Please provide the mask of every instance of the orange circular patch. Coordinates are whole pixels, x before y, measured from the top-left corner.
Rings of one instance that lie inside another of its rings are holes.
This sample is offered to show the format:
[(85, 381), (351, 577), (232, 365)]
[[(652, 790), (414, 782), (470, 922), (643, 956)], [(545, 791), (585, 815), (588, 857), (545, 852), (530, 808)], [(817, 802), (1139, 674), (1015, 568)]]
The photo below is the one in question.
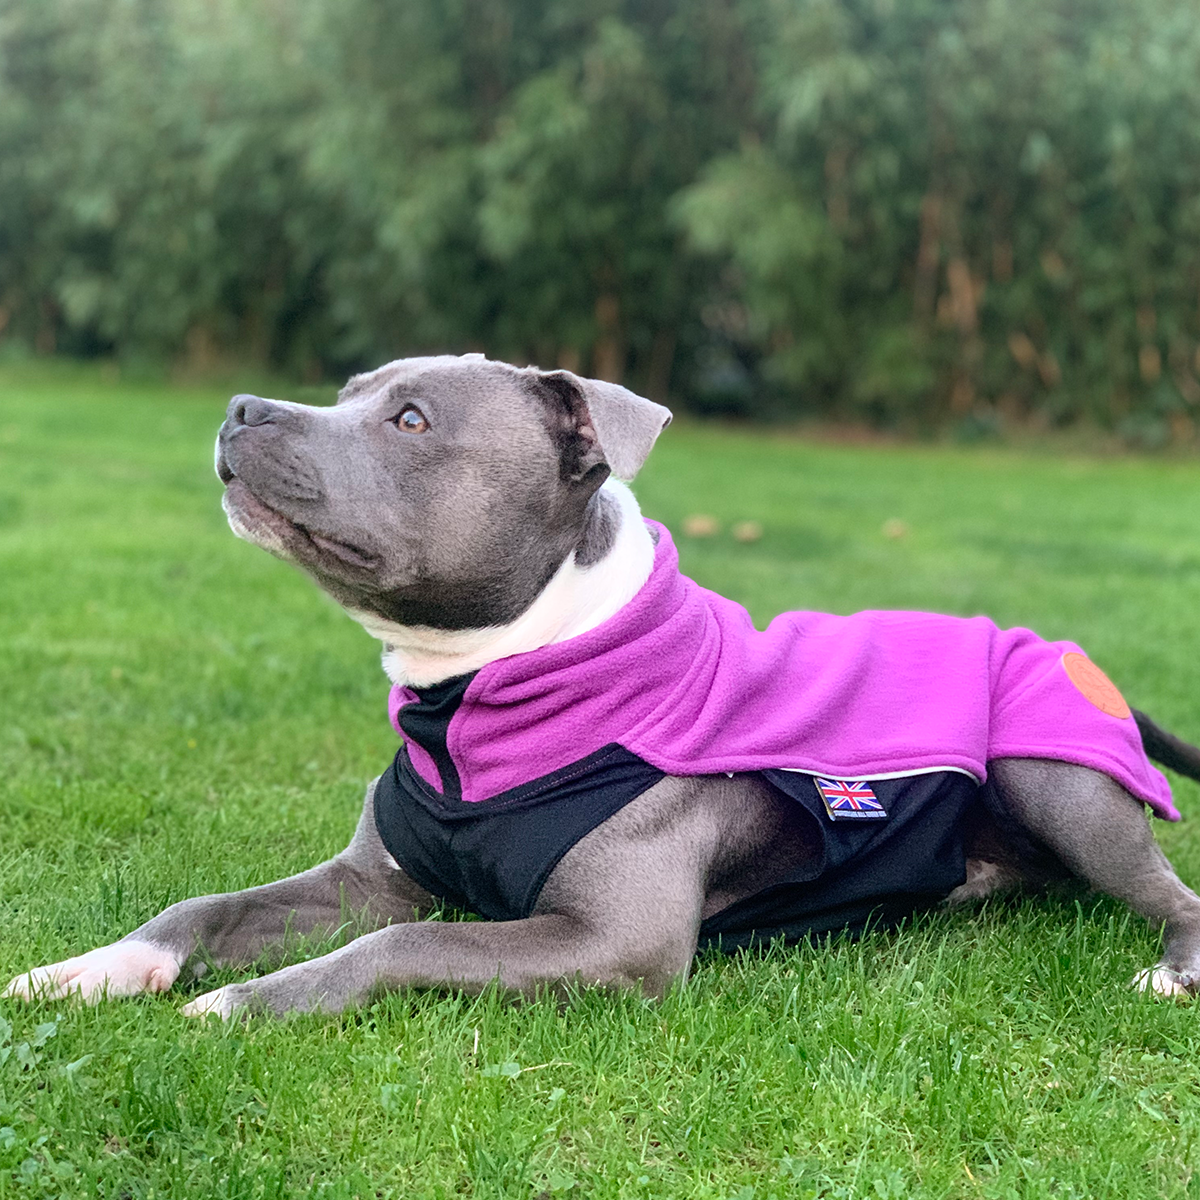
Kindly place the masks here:
[(1089, 702), (1106, 714), (1123, 719), (1131, 717), (1131, 711), (1120, 692), (1099, 667), (1082, 653), (1068, 652), (1062, 656), (1061, 662), (1072, 683)]

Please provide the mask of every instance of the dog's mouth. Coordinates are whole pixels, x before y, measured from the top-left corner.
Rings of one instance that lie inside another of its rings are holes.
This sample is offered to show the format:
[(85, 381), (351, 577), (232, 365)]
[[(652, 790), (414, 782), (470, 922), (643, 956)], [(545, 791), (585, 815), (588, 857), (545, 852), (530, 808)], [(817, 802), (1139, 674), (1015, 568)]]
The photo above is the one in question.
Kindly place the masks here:
[(316, 531), (304, 524), (292, 520), (259, 499), (244, 482), (233, 474), (223, 459), (217, 465), (218, 474), (227, 487), (221, 504), (235, 534), (285, 559), (316, 567), (328, 565), (330, 558), (341, 565), (361, 571), (375, 570), (380, 564), (380, 556), (363, 548)]

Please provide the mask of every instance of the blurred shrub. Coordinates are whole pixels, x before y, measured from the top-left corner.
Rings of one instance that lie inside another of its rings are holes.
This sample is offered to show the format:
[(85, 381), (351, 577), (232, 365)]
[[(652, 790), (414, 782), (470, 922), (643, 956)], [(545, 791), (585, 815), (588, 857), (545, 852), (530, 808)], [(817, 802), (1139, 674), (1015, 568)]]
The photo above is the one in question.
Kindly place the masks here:
[(1099, 420), (1149, 443), (1188, 434), (1200, 401), (1200, 23), (1187, 0), (404, 0), (0, 0), (0, 327), (39, 350), (207, 362), (244, 358), (312, 377), (427, 348), (482, 348), (498, 356), (578, 367), (710, 410), (760, 415), (813, 412), (893, 424), (992, 428), (998, 416)]
[(1055, 423), (1084, 416), (1136, 430), (1188, 429), (1200, 397), (1200, 25), (1190, 4), (1159, 0), (769, 0), (756, 10), (758, 126), (737, 152), (716, 159), (675, 204), (696, 245), (726, 263), (729, 314), (711, 321), (756, 355), (766, 384), (816, 407), (888, 421), (978, 420), (981, 410), (1037, 414)]

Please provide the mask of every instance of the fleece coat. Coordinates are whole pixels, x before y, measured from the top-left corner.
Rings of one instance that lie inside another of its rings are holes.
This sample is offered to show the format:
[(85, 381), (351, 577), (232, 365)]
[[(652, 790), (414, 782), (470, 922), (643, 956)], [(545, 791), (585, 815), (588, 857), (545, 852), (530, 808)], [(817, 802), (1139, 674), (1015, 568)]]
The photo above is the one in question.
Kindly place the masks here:
[[(780, 615), (759, 632), (744, 608), (681, 575), (676, 551), (667, 529), (648, 521), (658, 538), (652, 574), (633, 600), (600, 626), (578, 637), (490, 663), (471, 678), (446, 729), (445, 749), (457, 773), (455, 800), (483, 804), (614, 745), (669, 775), (690, 775), (782, 769), (844, 780), (870, 780), (951, 770), (985, 781), (988, 761), (1005, 756), (1061, 759), (1106, 773), (1167, 820), (1179, 820), (1166, 779), (1147, 761), (1135, 722), (1116, 690), (1072, 642), (1047, 642), (1025, 628), (1001, 630), (989, 619), (874, 610), (845, 616), (799, 611)], [(436, 792), (446, 791), (434, 758), (410, 735), (405, 746), (414, 771)], [(399, 686), (390, 695), (389, 714), (398, 731), (403, 709), (422, 697)]]

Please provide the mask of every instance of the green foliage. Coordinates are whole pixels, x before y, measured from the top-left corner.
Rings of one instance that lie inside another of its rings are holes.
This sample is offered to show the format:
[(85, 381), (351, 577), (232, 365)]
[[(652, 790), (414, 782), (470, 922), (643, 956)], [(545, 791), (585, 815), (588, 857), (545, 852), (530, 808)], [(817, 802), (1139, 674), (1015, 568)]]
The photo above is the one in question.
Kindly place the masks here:
[(292, 209), (297, 180), (295, 111), (300, 103), (299, 89), (283, 89), (278, 71), (253, 69), (261, 46), (281, 57), (287, 50), (265, 13), (235, 0), (205, 4), (64, 0), (60, 3), (4, 5), (0, 146), (3, 295), (11, 323), (45, 350), (114, 347), (131, 356), (157, 356), (186, 349), (202, 360), (222, 345), (261, 359), (279, 356), (277, 341), (290, 311), (302, 298), (319, 248), (306, 235), (324, 216), (316, 196)]
[(0, 0), (0, 334), (41, 349), (187, 361), (249, 360), (313, 378), (419, 350), (483, 348), (497, 356), (574, 366), (706, 409), (754, 414), (812, 412), (912, 427), (957, 420), (978, 429), (1003, 418), (1099, 421), (1147, 444), (1191, 436), (1200, 400), (1200, 28), (1189, 0), (655, 0), (342, 0)]
[(735, 301), (745, 306), (743, 349), (765, 356), (764, 373), (814, 405), (888, 420), (964, 416), (986, 405), (1063, 420), (1081, 416), (1155, 424), (1171, 418), (1184, 433), (1200, 399), (1197, 308), (1200, 262), (1196, 225), (1200, 210), (1200, 32), (1187, 5), (1172, 0), (1059, 2), (974, 0), (894, 5), (886, 0), (763, 0), (759, 66), (761, 138), (711, 165), (679, 205), (700, 247), (721, 253), (738, 271)]

